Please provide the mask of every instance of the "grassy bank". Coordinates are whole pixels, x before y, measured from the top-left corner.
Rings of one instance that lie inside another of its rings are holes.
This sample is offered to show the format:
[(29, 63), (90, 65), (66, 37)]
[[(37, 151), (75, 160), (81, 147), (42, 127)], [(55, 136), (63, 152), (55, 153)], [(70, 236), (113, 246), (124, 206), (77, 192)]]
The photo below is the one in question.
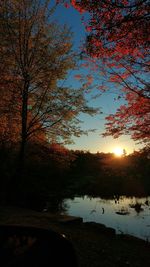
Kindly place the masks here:
[(66, 224), (60, 222), (60, 214), (53, 214), (37, 212), (30, 210), (26, 210), (17, 208), (7, 207), (0, 207), (0, 224), (12, 224), (27, 225), (46, 228), (47, 229), (52, 229), (60, 233), (65, 234), (67, 238), (71, 241), (75, 249), (79, 263), (79, 267), (114, 267), (118, 266), (123, 267), (127, 266), (136, 267), (145, 267), (150, 266), (150, 244), (142, 240), (128, 236), (124, 235), (116, 235), (110, 230), (98, 224), (94, 223), (88, 223)]

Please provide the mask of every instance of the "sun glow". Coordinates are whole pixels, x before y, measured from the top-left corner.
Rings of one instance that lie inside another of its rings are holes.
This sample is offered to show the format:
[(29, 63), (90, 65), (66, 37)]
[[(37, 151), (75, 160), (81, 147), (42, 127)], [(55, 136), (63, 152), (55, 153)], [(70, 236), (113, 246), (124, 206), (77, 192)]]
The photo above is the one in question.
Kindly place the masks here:
[(113, 151), (113, 152), (115, 155), (116, 156), (121, 157), (123, 154), (123, 149), (119, 147), (116, 147)]

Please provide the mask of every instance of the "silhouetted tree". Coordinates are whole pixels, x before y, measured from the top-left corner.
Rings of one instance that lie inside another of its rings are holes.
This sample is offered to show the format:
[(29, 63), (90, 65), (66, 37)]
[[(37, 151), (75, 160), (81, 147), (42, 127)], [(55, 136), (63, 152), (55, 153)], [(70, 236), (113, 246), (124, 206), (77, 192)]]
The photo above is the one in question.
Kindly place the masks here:
[[(4, 130), (6, 128), (4, 139), (7, 139), (5, 135), (12, 135), (12, 129), (15, 134), (14, 138), (21, 142), (20, 149), (20, 161), (23, 162), (26, 143), (28, 139), (44, 138), (43, 131), (47, 139), (53, 136), (67, 140), (74, 134), (79, 136), (82, 132), (78, 126), (79, 121), (75, 118), (80, 112), (84, 112), (94, 114), (94, 109), (88, 107), (84, 98), (84, 93), (82, 89), (77, 90), (63, 86), (61, 86), (61, 81), (65, 79), (69, 69), (74, 69), (76, 65), (75, 55), (72, 51), (72, 36), (69, 30), (66, 26), (59, 26), (51, 21), (52, 10), (49, 9), (49, 1), (32, 0), (30, 1), (12, 1), (6, 0), (1, 3), (0, 10), (1, 14), (0, 23), (0, 35), (3, 40), (0, 50), (2, 56), (1, 66), (4, 71), (4, 75), (1, 79), (1, 96), (1, 109), (2, 114), (1, 119), (1, 130), (5, 124)], [(5, 113), (5, 107), (8, 109)]]

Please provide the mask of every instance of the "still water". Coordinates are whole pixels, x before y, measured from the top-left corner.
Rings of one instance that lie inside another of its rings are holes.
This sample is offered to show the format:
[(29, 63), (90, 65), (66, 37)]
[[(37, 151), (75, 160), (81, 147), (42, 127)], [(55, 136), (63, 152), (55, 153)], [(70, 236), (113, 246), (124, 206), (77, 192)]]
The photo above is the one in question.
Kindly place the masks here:
[(82, 197), (76, 197), (73, 199), (67, 199), (63, 202), (66, 208), (67, 214), (74, 216), (78, 216), (82, 217), (84, 222), (95, 222), (103, 224), (108, 227), (112, 227), (112, 228), (116, 229), (116, 233), (121, 234), (119, 233), (129, 234), (146, 240), (150, 242), (150, 197), (141, 198), (133, 197), (125, 197), (123, 196), (112, 199), (90, 198), (87, 196)]

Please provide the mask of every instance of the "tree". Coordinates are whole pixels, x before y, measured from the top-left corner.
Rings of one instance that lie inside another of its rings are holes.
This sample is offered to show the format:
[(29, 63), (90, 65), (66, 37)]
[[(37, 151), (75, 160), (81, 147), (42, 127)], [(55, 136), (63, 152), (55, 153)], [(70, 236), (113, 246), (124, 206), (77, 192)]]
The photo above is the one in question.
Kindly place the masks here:
[(89, 56), (88, 60), (95, 64), (97, 70), (102, 72), (109, 84), (112, 83), (114, 87), (119, 86), (125, 96), (126, 104), (120, 107), (115, 114), (107, 117), (108, 122), (106, 125), (106, 135), (112, 135), (117, 138), (120, 134), (128, 133), (131, 134), (134, 139), (148, 142), (150, 137), (149, 118), (150, 99), (149, 82), (149, 50), (148, 37), (150, 33), (149, 16), (149, 1), (145, 0), (122, 0), (114, 1), (110, 0), (94, 1), (76, 1), (72, 0), (71, 3), (80, 13), (88, 12), (88, 17), (83, 18), (86, 29), (88, 34), (85, 46), (83, 49), (84, 53)]
[(136, 141), (143, 142), (148, 145), (148, 144), (150, 140), (150, 100), (143, 97), (143, 98), (136, 95), (133, 95), (135, 94), (131, 92), (126, 95), (126, 98), (128, 102), (128, 104), (127, 105), (123, 105), (119, 108), (115, 114), (110, 115), (105, 118), (109, 121), (106, 124), (106, 131), (103, 136), (111, 135), (115, 138), (119, 137), (122, 134), (131, 134), (132, 138)]
[[(88, 12), (88, 18), (89, 19), (85, 18), (86, 22), (84, 24), (89, 34), (87, 38), (87, 48), (92, 57), (98, 57), (112, 58), (118, 61), (122, 57), (126, 55), (130, 57), (133, 56), (133, 60), (142, 54), (145, 57), (148, 51), (149, 21), (149, 5), (148, 0), (122, 0), (114, 1), (110, 0), (94, 1), (84, 1), (86, 0), (74, 1), (76, 0), (66, 1), (61, 0), (55, 2), (69, 2), (81, 13)], [(143, 50), (144, 47), (146, 51)]]
[[(94, 114), (95, 110), (88, 107), (85, 100), (83, 91), (70, 88), (64, 86), (62, 81), (64, 81), (69, 70), (76, 67), (75, 53), (72, 52), (72, 36), (69, 29), (65, 26), (58, 25), (51, 20), (52, 10), (49, 10), (49, 1), (32, 0), (28, 1), (4, 0), (0, 6), (0, 36), (3, 41), (0, 45), (0, 52), (3, 57), (0, 62), (0, 66), (4, 71), (3, 77), (0, 77), (2, 98), (0, 99), (2, 119), (1, 124), (5, 125), (6, 133), (12, 127), (9, 121), (9, 116), (14, 122), (14, 126), (21, 136), (16, 135), (16, 142), (20, 141), (20, 161), (23, 162), (26, 144), (29, 138), (37, 138), (43, 135), (43, 130), (47, 139), (55, 136), (55, 138), (60, 137), (66, 140), (73, 134), (78, 135), (82, 133), (77, 123), (79, 122), (76, 117), (80, 112), (84, 112)], [(16, 103), (5, 112), (4, 107), (8, 107), (12, 101)]]

